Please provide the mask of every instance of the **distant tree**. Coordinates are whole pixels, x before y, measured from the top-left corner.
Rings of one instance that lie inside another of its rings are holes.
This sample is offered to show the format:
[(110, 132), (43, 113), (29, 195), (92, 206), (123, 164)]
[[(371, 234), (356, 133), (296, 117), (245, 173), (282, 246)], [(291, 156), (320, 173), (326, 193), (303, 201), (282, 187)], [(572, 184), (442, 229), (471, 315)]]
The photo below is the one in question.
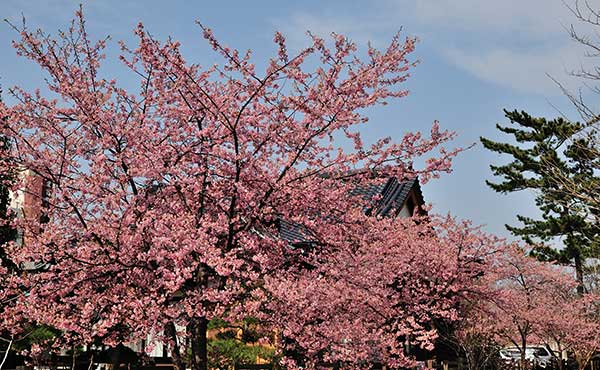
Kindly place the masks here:
[(578, 370), (583, 370), (587, 367), (594, 356), (596, 356), (600, 348), (600, 305), (599, 307), (600, 297), (596, 294), (591, 294), (585, 296), (581, 299), (573, 303), (577, 311), (575, 316), (578, 321), (576, 324), (569, 327), (570, 330), (569, 343), (575, 356), (575, 359), (578, 365)]
[(451, 324), (444, 331), (443, 339), (455, 352), (457, 357), (465, 359), (467, 369), (472, 370), (495, 369), (499, 368), (500, 358), (499, 352), (502, 347), (501, 342), (499, 342), (495, 332), (491, 328), (488, 312), (482, 308), (482, 302), (489, 302), (489, 296), (483, 297), (473, 302), (465, 302), (465, 307), (463, 307), (463, 313), (464, 317), (459, 321)]
[[(490, 290), (487, 300), (482, 300), (473, 312), (480, 320), (475, 323), (476, 332), (491, 333), (497, 338), (497, 343), (509, 343), (518, 349), (520, 353), (520, 369), (526, 369), (528, 365), (527, 348), (534, 344), (543, 343), (546, 333), (541, 327), (547, 328), (556, 327), (562, 323), (564, 318), (559, 312), (559, 307), (566, 307), (574, 301), (567, 298), (557, 299), (557, 295), (562, 294), (568, 298), (568, 292), (575, 292), (576, 281), (573, 276), (559, 267), (548, 262), (539, 261), (532, 257), (526, 255), (522, 249), (515, 246), (497, 257), (495, 266), (484, 278)], [(569, 332), (566, 336), (570, 337), (577, 329), (581, 321), (573, 322), (569, 321)], [(558, 301), (561, 305), (557, 306)]]
[(537, 303), (535, 308), (531, 310), (534, 318), (534, 328), (541, 343), (545, 343), (548, 349), (553, 348), (552, 354), (555, 358), (560, 370), (564, 368), (567, 360), (562, 353), (572, 353), (577, 364), (579, 370), (585, 369), (600, 347), (600, 313), (598, 305), (600, 297), (594, 293), (588, 293), (583, 296), (579, 296), (566, 285), (542, 295)]
[[(506, 226), (509, 231), (536, 247), (532, 253), (542, 260), (556, 261), (563, 264), (574, 264), (580, 293), (584, 292), (584, 267), (586, 258), (598, 256), (598, 246), (600, 242), (600, 210), (585, 197), (583, 193), (566, 185), (566, 182), (587, 188), (597, 188), (600, 178), (597, 169), (599, 159), (594, 154), (593, 144), (596, 138), (596, 130), (589, 131), (586, 137), (579, 135), (586, 126), (576, 122), (571, 122), (561, 118), (550, 120), (543, 118), (535, 118), (524, 112), (504, 111), (510, 122), (508, 126), (497, 125), (498, 130), (513, 137), (515, 143), (494, 141), (482, 137), (481, 141), (488, 150), (512, 157), (512, 161), (504, 165), (491, 165), (493, 174), (502, 178), (502, 182), (485, 181), (496, 192), (507, 193), (521, 191), (532, 191), (535, 195), (535, 204), (542, 213), (541, 220), (520, 215), (516, 215), (522, 226)], [(563, 247), (555, 247), (558, 238)]]

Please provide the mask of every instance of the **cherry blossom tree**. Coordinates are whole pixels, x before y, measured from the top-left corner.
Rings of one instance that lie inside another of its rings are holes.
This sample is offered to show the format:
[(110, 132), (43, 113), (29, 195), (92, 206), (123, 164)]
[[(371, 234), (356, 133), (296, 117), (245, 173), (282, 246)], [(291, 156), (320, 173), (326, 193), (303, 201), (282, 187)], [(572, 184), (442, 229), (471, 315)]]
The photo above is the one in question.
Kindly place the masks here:
[[(325, 367), (337, 364), (367, 364), (377, 362), (396, 368), (414, 365), (407, 351), (406, 343), (432, 351), (441, 322), (455, 322), (463, 318), (462, 306), (465, 301), (484, 299), (485, 288), (477, 283), (487, 268), (489, 261), (506, 248), (503, 240), (482, 233), (468, 223), (457, 222), (450, 218), (420, 219), (376, 219), (364, 216), (362, 222), (355, 224), (341, 223), (339, 227), (345, 229), (331, 239), (330, 243), (335, 246), (333, 258), (318, 259), (310, 269), (298, 272), (293, 270), (283, 273), (284, 278), (270, 279), (267, 284), (274, 297), (268, 304), (272, 309), (264, 320), (275, 319), (275, 326), (283, 328), (284, 355), (290, 353), (288, 367)], [(345, 248), (346, 243), (351, 243), (355, 247)]]
[(578, 370), (582, 370), (586, 368), (592, 359), (597, 353), (600, 348), (600, 313), (598, 305), (599, 299), (598, 294), (588, 294), (577, 301), (575, 306), (579, 309), (575, 317), (579, 319), (575, 326), (570, 327), (570, 332), (569, 343), (573, 351), (578, 366)]
[(461, 317), (459, 321), (449, 323), (444, 327), (440, 329), (441, 338), (450, 348), (454, 349), (457, 357), (464, 358), (466, 367), (469, 370), (493, 369), (500, 367), (499, 351), (502, 347), (497, 340), (498, 339), (493, 330), (493, 324), (490, 319), (490, 315), (482, 308), (483, 302), (487, 302), (489, 297), (479, 294), (478, 299), (472, 300), (465, 300), (461, 308)]
[[(43, 218), (22, 218), (13, 225), (23, 230), (25, 243), (8, 249), (16, 263), (36, 261), (47, 267), (26, 277), (30, 290), (20, 306), (32, 320), (63, 330), (63, 340), (83, 344), (97, 340), (114, 345), (153, 333), (169, 340), (175, 363), (182, 368), (180, 334), (189, 338), (192, 369), (206, 369), (206, 322), (215, 317), (235, 320), (264, 306), (266, 280), (274, 287), (273, 277), (283, 274), (284, 283), (299, 284), (297, 295), (310, 292), (308, 282), (326, 267), (337, 266), (332, 257), (339, 259), (339, 271), (331, 270), (326, 279), (357, 274), (357, 280), (341, 281), (345, 288), (357, 284), (367, 284), (340, 292), (339, 305), (347, 294), (359, 293), (365, 301), (346, 312), (383, 312), (360, 324), (371, 339), (385, 324), (394, 329), (392, 334), (379, 332), (391, 346), (390, 355), (400, 356), (400, 348), (392, 340), (409, 336), (426, 347), (434, 333), (428, 324), (433, 317), (454, 318), (453, 306), (475, 264), (465, 262), (448, 236), (429, 236), (426, 225), (412, 226), (394, 221), (368, 221), (362, 211), (370, 200), (354, 195), (351, 189), (379, 184), (392, 176), (401, 180), (418, 176), (423, 181), (448, 171), (455, 153), (440, 147), (454, 135), (433, 125), (429, 136), (411, 132), (395, 143), (389, 137), (365, 145), (359, 132), (370, 125), (364, 110), (407, 95), (401, 84), (408, 78), (415, 39), (395, 36), (387, 48), (359, 53), (354, 42), (334, 33), (329, 41), (310, 34), (310, 45), (291, 56), (282, 35), (275, 33), (276, 56), (268, 60), (260, 73), (250, 55), (224, 45), (204, 25), (198, 25), (208, 43), (224, 62), (206, 68), (185, 60), (177, 41), (159, 42), (140, 24), (135, 31), (140, 43), (133, 48), (121, 43), (123, 64), (139, 81), (138, 91), (124, 90), (117, 81), (101, 74), (107, 38), (95, 42), (88, 34), (81, 10), (69, 28), (55, 36), (23, 26), (14, 26), (21, 38), (13, 44), (18, 54), (37, 63), (46, 74), (45, 89), (28, 92), (16, 86), (10, 90), (14, 104), (0, 104), (1, 134), (11, 138), (10, 162), (39, 176), (51, 191), (42, 201)], [(311, 250), (294, 249), (278, 236), (278, 219), (300, 224), (316, 239)], [(297, 268), (318, 255), (327, 261), (289, 281), (286, 271)], [(327, 334), (344, 340), (354, 322), (347, 314), (337, 329)], [(420, 169), (413, 162), (419, 157), (427, 164)], [(23, 190), (23, 183), (16, 182), (13, 191)], [(377, 287), (382, 283), (393, 283), (395, 288)], [(438, 240), (425, 250), (427, 240)], [(312, 343), (301, 343), (304, 348), (315, 348)], [(285, 307), (271, 306), (281, 314)], [(187, 328), (177, 334), (176, 325)], [(289, 327), (286, 336), (295, 337)]]
[[(487, 277), (490, 290), (489, 300), (483, 304), (482, 308), (488, 319), (486, 325), (490, 331), (496, 334), (499, 342), (510, 343), (520, 350), (520, 369), (527, 368), (526, 350), (532, 343), (537, 344), (547, 341), (549, 332), (556, 336), (560, 334), (556, 330), (558, 326), (566, 324), (574, 331), (578, 325), (565, 319), (560, 309), (571, 303), (567, 298), (576, 294), (576, 283), (574, 277), (559, 266), (537, 260), (524, 254), (524, 250), (517, 246), (513, 246), (495, 260)], [(558, 301), (561, 305), (557, 306)]]
[(561, 297), (555, 300), (551, 300), (554, 304), (551, 306), (537, 307), (535, 311), (539, 314), (535, 321), (536, 330), (539, 334), (540, 341), (545, 344), (547, 348), (553, 348), (551, 352), (560, 370), (564, 369), (567, 359), (564, 355), (565, 354), (573, 351), (572, 344), (581, 345), (581, 343), (575, 343), (573, 334), (580, 329), (582, 322), (577, 297), (573, 297), (571, 292), (566, 298)]
[(456, 324), (450, 340), (465, 352), (469, 367), (478, 368), (480, 358), (476, 357), (470, 362), (468, 351), (475, 348), (474, 355), (487, 354), (481, 345), (491, 344), (490, 348), (496, 348), (508, 345), (516, 347), (520, 353), (519, 368), (526, 368), (530, 365), (527, 353), (527, 347), (544, 345), (555, 359), (559, 369), (563, 369), (567, 361), (565, 354), (573, 354), (580, 370), (584, 369), (598, 349), (600, 323), (597, 304), (599, 297), (594, 293), (578, 294), (577, 283), (573, 271), (557, 265), (539, 261), (525, 254), (525, 250), (516, 245), (507, 245), (487, 261), (485, 273), (479, 280), (477, 286), (479, 300), (465, 300), (466, 305), (461, 320)]
[(536, 310), (539, 315), (537, 321), (542, 341), (557, 348), (556, 355), (561, 370), (564, 362), (563, 352), (572, 353), (577, 364), (579, 370), (585, 369), (600, 347), (600, 321), (598, 306), (599, 297), (595, 294), (586, 294), (582, 297), (571, 291), (561, 293), (555, 292), (554, 298), (548, 301), (551, 305), (542, 305)]

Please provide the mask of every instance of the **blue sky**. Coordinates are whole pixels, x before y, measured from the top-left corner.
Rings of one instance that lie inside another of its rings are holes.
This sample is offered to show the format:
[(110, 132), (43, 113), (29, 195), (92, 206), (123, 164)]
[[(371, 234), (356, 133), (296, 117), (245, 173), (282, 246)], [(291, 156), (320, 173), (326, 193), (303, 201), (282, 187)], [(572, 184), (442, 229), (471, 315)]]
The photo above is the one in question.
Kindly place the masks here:
[[(369, 40), (382, 47), (400, 27), (405, 34), (420, 38), (414, 57), (421, 60), (406, 87), (412, 92), (408, 97), (372, 111), (368, 138), (388, 136), (399, 139), (406, 131), (427, 130), (435, 119), (439, 120), (442, 127), (458, 132), (457, 147), (477, 142), (480, 136), (500, 138), (493, 125), (504, 122), (502, 109), (523, 109), (534, 115), (553, 117), (562, 112), (576, 119), (570, 106), (548, 74), (572, 88), (582, 85), (565, 73), (589, 62), (583, 58), (584, 51), (570, 40), (565, 28), (576, 22), (560, 0), (509, 0), (497, 1), (461, 0), (283, 1), (100, 0), (83, 2), (90, 32), (95, 37), (111, 35), (113, 40), (108, 47), (116, 49), (116, 40), (132, 40), (132, 30), (140, 20), (154, 36), (163, 39), (170, 36), (181, 41), (188, 60), (206, 65), (215, 60), (194, 21), (198, 20), (213, 29), (220, 40), (231, 46), (242, 49), (252, 48), (257, 61), (275, 52), (271, 42), (274, 31), (279, 29), (288, 39), (293, 49), (307, 44), (306, 30), (325, 36), (332, 31), (345, 34), (364, 47)], [(484, 225), (488, 231), (508, 236), (503, 224), (515, 222), (517, 213), (533, 216), (536, 212), (531, 194), (500, 195), (487, 188), (484, 181), (490, 178), (489, 164), (506, 161), (477, 145), (456, 159), (454, 172), (424, 186), (425, 201), (431, 202), (436, 212), (453, 214)], [(80, 1), (62, 0), (0, 0), (0, 17), (19, 23), (23, 13), (31, 27), (53, 31), (66, 26)], [(33, 88), (38, 87), (43, 76), (35, 66), (17, 57), (9, 44), (17, 35), (6, 23), (0, 26), (0, 77), (4, 88), (17, 85)], [(115, 74), (125, 84), (134, 82), (132, 76), (125, 74), (115, 65), (109, 65), (105, 72)]]

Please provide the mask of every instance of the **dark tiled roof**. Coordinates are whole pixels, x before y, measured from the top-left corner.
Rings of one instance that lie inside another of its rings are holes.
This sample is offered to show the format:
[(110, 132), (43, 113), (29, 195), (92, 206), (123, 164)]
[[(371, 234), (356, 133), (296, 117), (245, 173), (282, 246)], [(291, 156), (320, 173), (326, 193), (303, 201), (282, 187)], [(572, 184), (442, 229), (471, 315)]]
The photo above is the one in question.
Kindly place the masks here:
[[(363, 200), (375, 199), (379, 195), (379, 199), (372, 206), (364, 208), (365, 213), (384, 217), (393, 217), (397, 215), (403, 205), (406, 201), (410, 191), (414, 189), (419, 205), (424, 203), (417, 178), (411, 180), (399, 181), (395, 178), (390, 178), (387, 182), (376, 185), (372, 185), (366, 188), (357, 188), (352, 191), (352, 195), (362, 195)], [(279, 220), (279, 232), (281, 237), (292, 244), (305, 243), (311, 242), (310, 231), (302, 225), (283, 220)]]
[[(396, 178), (390, 178), (378, 193), (382, 196), (369, 213), (384, 217), (391, 216), (396, 216), (405, 202), (409, 193), (417, 181), (416, 179), (399, 182)], [(391, 214), (392, 210), (396, 214)]]
[(307, 228), (300, 224), (296, 223), (289, 222), (284, 220), (279, 220), (279, 229), (280, 237), (286, 241), (293, 244), (301, 243), (305, 243), (310, 241), (310, 232)]

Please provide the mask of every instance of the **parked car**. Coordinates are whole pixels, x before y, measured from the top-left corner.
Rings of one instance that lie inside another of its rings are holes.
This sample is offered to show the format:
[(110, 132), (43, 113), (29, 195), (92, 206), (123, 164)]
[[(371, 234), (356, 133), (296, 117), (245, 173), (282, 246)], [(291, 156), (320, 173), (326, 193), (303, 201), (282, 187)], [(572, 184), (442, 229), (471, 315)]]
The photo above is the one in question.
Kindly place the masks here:
[[(530, 346), (525, 348), (525, 359), (529, 361), (535, 365), (533, 366), (538, 366), (542, 368), (546, 368), (551, 367), (554, 360), (552, 355), (546, 347), (540, 346)], [(500, 356), (504, 361), (512, 363), (520, 361), (521, 355), (521, 350), (517, 347), (506, 347), (500, 350)]]

